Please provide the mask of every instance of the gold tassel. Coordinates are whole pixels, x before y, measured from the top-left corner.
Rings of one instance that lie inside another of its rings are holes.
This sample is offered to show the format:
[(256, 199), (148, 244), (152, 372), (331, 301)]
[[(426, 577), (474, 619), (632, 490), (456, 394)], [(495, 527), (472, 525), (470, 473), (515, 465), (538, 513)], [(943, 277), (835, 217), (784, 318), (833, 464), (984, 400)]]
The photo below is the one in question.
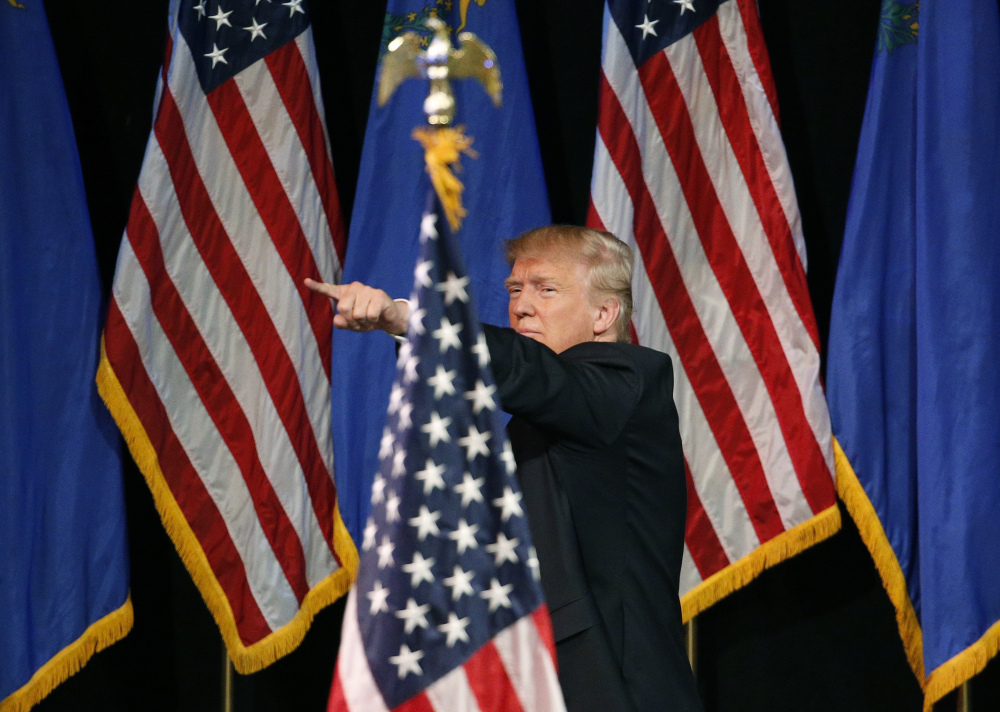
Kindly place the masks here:
[(452, 231), (457, 231), (467, 213), (461, 202), (464, 185), (452, 172), (461, 170), (460, 158), (462, 153), (476, 159), (478, 155), (471, 147), (474, 138), (464, 135), (464, 126), (433, 129), (428, 127), (420, 127), (413, 130), (412, 137), (424, 147), (426, 168), (436, 192), (441, 202)]

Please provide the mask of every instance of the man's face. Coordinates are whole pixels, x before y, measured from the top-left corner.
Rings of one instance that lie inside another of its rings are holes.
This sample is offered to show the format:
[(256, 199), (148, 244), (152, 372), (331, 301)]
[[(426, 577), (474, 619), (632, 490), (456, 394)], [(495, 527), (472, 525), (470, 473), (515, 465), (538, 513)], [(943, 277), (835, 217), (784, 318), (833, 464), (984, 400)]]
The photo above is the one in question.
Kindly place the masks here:
[(590, 296), (587, 282), (588, 268), (585, 262), (569, 250), (552, 249), (520, 256), (516, 260), (506, 284), (510, 298), (509, 305), (510, 326), (519, 333), (542, 343), (559, 353), (579, 343), (595, 340), (595, 324), (601, 311)]

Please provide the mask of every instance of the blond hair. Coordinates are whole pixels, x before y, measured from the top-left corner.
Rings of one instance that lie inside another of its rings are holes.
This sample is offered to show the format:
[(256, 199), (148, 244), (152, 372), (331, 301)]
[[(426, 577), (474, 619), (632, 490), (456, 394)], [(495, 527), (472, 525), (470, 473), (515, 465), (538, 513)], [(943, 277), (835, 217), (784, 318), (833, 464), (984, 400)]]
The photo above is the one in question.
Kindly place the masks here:
[(617, 341), (630, 342), (629, 328), (633, 304), (631, 285), (633, 257), (631, 248), (611, 233), (581, 226), (563, 225), (551, 225), (532, 230), (504, 242), (505, 258), (511, 267), (519, 256), (556, 249), (566, 249), (579, 256), (588, 266), (588, 289), (597, 294), (614, 298), (619, 303), (620, 309), (615, 325)]

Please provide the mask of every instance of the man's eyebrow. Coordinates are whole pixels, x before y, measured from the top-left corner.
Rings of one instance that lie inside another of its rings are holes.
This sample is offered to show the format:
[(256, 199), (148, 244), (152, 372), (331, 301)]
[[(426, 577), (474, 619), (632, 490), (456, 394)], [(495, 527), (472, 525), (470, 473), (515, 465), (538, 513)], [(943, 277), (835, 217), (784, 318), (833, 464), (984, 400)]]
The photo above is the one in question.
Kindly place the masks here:
[(504, 283), (506, 287), (516, 286), (524, 283), (519, 279), (511, 277), (508, 277)]

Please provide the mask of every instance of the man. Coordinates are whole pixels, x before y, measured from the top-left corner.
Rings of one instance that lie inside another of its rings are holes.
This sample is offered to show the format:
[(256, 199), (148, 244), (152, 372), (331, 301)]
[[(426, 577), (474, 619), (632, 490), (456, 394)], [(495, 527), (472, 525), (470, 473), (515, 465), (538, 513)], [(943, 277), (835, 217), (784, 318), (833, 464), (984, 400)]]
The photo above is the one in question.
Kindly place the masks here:
[[(534, 230), (505, 243), (512, 272), (508, 280), (510, 330), (483, 325), (501, 404), (513, 417), (508, 427), (557, 646), (560, 679), (569, 712), (701, 710), (684, 649), (678, 592), (686, 506), (685, 478), (669, 358), (661, 353), (627, 343), (631, 311), (631, 249), (608, 233), (574, 226), (552, 226)], [(408, 303), (359, 283), (336, 286), (307, 281), (309, 287), (338, 301), (334, 323), (338, 328), (404, 334), (407, 327)]]

